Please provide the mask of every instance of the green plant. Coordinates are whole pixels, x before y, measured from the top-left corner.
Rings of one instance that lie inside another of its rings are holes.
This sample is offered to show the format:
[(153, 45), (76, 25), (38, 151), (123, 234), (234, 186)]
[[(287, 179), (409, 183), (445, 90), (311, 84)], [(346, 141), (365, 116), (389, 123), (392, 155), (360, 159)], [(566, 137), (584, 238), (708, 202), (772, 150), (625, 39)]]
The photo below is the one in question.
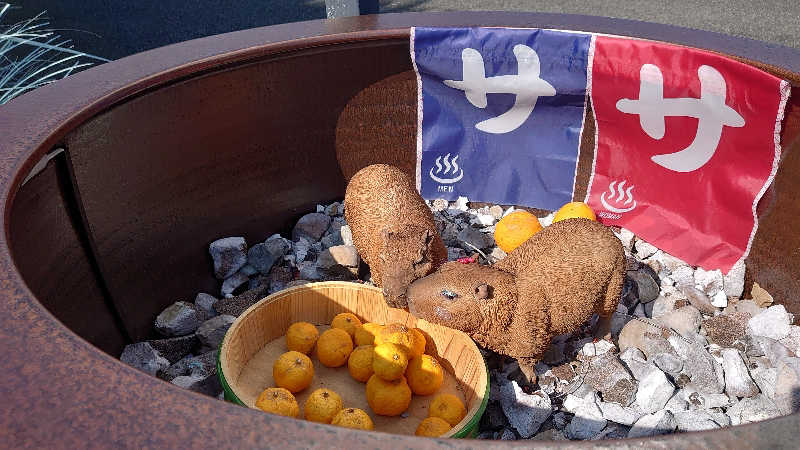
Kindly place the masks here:
[[(50, 24), (43, 12), (31, 18), (12, 25), (0, 25), (0, 104), (6, 103), (15, 97), (34, 89), (66, 77), (74, 72), (97, 62), (107, 62), (107, 59), (74, 50), (69, 39), (62, 38), (52, 29), (48, 28)], [(0, 22), (11, 5), (0, 1)]]

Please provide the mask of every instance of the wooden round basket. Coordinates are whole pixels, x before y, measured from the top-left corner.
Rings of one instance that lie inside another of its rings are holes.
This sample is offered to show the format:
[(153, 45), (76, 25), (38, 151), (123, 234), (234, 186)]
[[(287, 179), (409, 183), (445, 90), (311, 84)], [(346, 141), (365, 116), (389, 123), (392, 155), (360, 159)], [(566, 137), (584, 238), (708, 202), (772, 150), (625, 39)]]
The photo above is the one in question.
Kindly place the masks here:
[[(351, 312), (364, 322), (387, 323), (395, 322), (420, 329), (428, 336), (426, 352), (436, 357), (445, 369), (445, 380), (438, 393), (451, 393), (460, 397), (468, 410), (463, 420), (441, 437), (473, 437), (477, 432), (479, 422), (488, 402), (489, 392), (488, 369), (479, 350), (473, 341), (463, 332), (418, 319), (405, 310), (387, 307), (381, 289), (356, 283), (338, 282), (312, 283), (287, 289), (266, 297), (241, 314), (228, 330), (219, 351), (218, 372), (227, 400), (254, 409), (255, 400), (263, 389), (275, 386), (272, 376), (272, 364), (279, 355), (287, 351), (284, 335), (291, 324), (300, 321), (310, 322), (322, 330), (327, 329), (334, 316), (343, 312)], [(428, 416), (428, 406), (435, 395), (423, 396), (414, 395), (406, 415), (396, 417), (384, 417), (374, 414), (367, 404), (365, 396), (365, 385), (350, 378), (346, 365), (339, 368), (325, 368), (312, 352), (315, 371), (313, 385), (296, 395), (301, 411), (308, 394), (319, 387), (327, 387), (339, 393), (344, 401), (344, 406), (361, 408), (369, 414), (375, 424), (375, 430), (399, 434), (413, 434), (421, 420)]]

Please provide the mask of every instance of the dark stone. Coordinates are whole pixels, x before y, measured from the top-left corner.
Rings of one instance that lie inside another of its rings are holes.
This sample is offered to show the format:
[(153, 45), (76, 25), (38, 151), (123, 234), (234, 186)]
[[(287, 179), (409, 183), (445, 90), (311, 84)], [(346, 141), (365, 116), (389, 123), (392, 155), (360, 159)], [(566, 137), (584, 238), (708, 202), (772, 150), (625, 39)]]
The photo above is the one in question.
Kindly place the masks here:
[(226, 279), (238, 271), (243, 266), (247, 263), (247, 257), (246, 252), (247, 246), (244, 237), (229, 237), (216, 240), (209, 245), (209, 252), (212, 258), (214, 266), (214, 274), (219, 279)]
[(189, 374), (189, 363), (194, 360), (195, 356), (190, 354), (184, 357), (178, 361), (169, 366), (169, 367), (158, 374), (158, 377), (166, 381), (170, 381), (176, 377)]
[(650, 302), (656, 299), (660, 292), (660, 287), (656, 279), (658, 278), (650, 267), (646, 265), (641, 265), (639, 269), (635, 271), (628, 271), (626, 276), (637, 284), (638, 300), (642, 303)]
[(292, 240), (296, 241), (301, 238), (305, 238), (312, 242), (320, 240), (330, 225), (332, 219), (328, 215), (321, 213), (310, 213), (301, 217), (296, 224), (292, 232)]
[(212, 350), (191, 358), (187, 363), (187, 368), (192, 375), (199, 376), (205, 376), (212, 373), (216, 374), (217, 350)]
[(210, 294), (204, 293), (200, 292), (202, 293), (198, 293), (195, 299), (194, 304), (197, 309), (204, 312), (207, 316), (212, 316), (216, 315), (216, 311), (213, 309), (213, 305), (218, 299)]
[[(247, 263), (252, 266), (259, 272), (265, 275), (268, 274), (273, 265), (284, 256), (281, 254), (273, 253), (267, 243), (259, 243), (250, 248), (247, 253)], [(270, 242), (276, 243), (276, 239)]]
[(258, 288), (246, 291), (239, 295), (225, 299), (221, 299), (214, 304), (214, 309), (220, 314), (226, 314), (237, 317), (248, 308), (268, 295), (269, 290), (267, 286), (261, 286)]
[(247, 290), (251, 290), (256, 289), (262, 286), (269, 286), (269, 278), (265, 276), (256, 276), (258, 277), (251, 278), (248, 282)]
[(146, 341), (165, 358), (172, 364), (173, 364), (194, 351), (199, 345), (199, 340), (196, 334), (192, 334), (186, 336), (164, 339)]
[(241, 272), (237, 272), (229, 277), (225, 279), (222, 285), (221, 290), (221, 294), (226, 297), (233, 294), (242, 287), (246, 285), (249, 281), (249, 277)]
[(655, 302), (651, 302), (644, 303), (644, 312), (646, 317), (648, 318), (652, 318), (652, 314)]
[(488, 234), (469, 227), (467, 227), (458, 233), (457, 238), (459, 242), (459, 246), (465, 249), (468, 253), (474, 250), (474, 248), (466, 244), (470, 244), (476, 248), (481, 249), (487, 248), (493, 246), (494, 244), (493, 238)]
[(204, 376), (198, 376), (192, 375), (175, 377), (169, 382), (185, 389), (204, 394), (213, 397), (217, 397), (222, 391), (221, 383), (215, 369), (214, 373)]
[(121, 361), (150, 375), (155, 376), (159, 372), (165, 369), (169, 366), (169, 361), (165, 358), (147, 342), (141, 342), (135, 344), (127, 345), (124, 350), (120, 358)]
[(165, 336), (183, 336), (193, 333), (197, 328), (207, 317), (192, 304), (180, 301), (169, 306), (158, 315), (155, 321), (155, 329), (161, 334)]
[(226, 332), (235, 320), (234, 316), (224, 314), (212, 318), (204, 322), (198, 329), (196, 335), (201, 343), (207, 347), (214, 348), (218, 348), (224, 338)]
[(500, 430), (508, 425), (508, 421), (502, 409), (502, 406), (497, 402), (489, 402), (482, 418), (480, 426), (481, 430), (489, 430), (496, 431)]
[(626, 275), (624, 282), (621, 297), (620, 304), (624, 305), (627, 309), (627, 313), (630, 314), (633, 312), (636, 306), (639, 302), (638, 293), (638, 285), (633, 279)]

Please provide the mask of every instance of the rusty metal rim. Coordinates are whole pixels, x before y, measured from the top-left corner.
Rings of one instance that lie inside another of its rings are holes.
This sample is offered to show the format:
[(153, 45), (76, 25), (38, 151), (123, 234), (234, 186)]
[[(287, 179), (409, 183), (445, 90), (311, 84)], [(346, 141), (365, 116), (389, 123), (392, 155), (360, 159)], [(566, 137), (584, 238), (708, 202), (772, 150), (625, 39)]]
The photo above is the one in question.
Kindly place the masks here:
[[(79, 74), (21, 97), (3, 108), (0, 119), (6, 134), (2, 144), (4, 160), (0, 162), (0, 180), (5, 231), (0, 240), (0, 261), (3, 290), (0, 311), (7, 313), (2, 334), (20, 333), (20, 340), (41, 345), (49, 336), (26, 335), (28, 327), (15, 318), (40, 321), (73, 349), (92, 358), (100, 370), (110, 370), (120, 374), (124, 382), (153, 388), (154, 394), (206, 403), (222, 414), (232, 414), (255, 425), (271, 422), (287, 432), (304, 429), (340, 440), (374, 445), (379, 442), (419, 446), (436, 442), (338, 429), (325, 426), (304, 424), (300, 428), (297, 422), (233, 408), (166, 385), (126, 366), (91, 346), (66, 328), (39, 303), (25, 285), (12, 260), (8, 246), (10, 208), (20, 184), (32, 166), (68, 132), (95, 115), (119, 103), (157, 88), (187, 78), (263, 59), (326, 46), (348, 45), (361, 42), (406, 39), (411, 25), (446, 26), (494, 25), (571, 29), (633, 36), (704, 48), (800, 73), (800, 51), (720, 34), (634, 21), (554, 14), (469, 12), (465, 13), (393, 14), (279, 25), (194, 40), (134, 55)], [(617, 441), (621, 444), (662, 442), (672, 446), (698, 445), (698, 439), (706, 442), (736, 442), (748, 436), (766, 433), (778, 439), (775, 428), (789, 432), (797, 427), (800, 418), (794, 415), (720, 431), (665, 436), (648, 440)], [(41, 365), (74, 363), (68, 355), (61, 361), (37, 361), (34, 353), (30, 360)], [(3, 359), (18, 358), (17, 348), (0, 349)], [(138, 405), (139, 421), (147, 420), (148, 404)], [(23, 412), (36, 429), (35, 407)], [(105, 387), (110, 393), (128, 388), (123, 385)], [(60, 432), (75, 434), (77, 429), (63, 426)], [(239, 433), (239, 439), (254, 439), (252, 433)], [(73, 397), (62, 401), (81, 401)], [(519, 442), (515, 445), (527, 445), (531, 442)]]

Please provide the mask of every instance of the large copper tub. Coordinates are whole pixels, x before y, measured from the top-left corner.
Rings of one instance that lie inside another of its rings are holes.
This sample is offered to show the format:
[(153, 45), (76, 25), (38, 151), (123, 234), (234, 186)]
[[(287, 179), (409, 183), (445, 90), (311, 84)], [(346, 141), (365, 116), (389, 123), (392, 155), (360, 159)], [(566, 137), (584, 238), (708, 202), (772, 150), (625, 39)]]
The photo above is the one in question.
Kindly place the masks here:
[[(409, 26), (522, 26), (591, 31), (649, 38), (703, 48), (734, 56), (792, 81), (794, 90), (783, 129), (784, 158), (776, 182), (761, 204), (762, 221), (749, 263), (750, 275), (795, 313), (800, 313), (800, 232), (800, 143), (800, 51), (717, 34), (648, 23), (568, 15), (504, 13), (442, 13), (369, 16), (266, 27), (196, 40), (150, 51), (97, 67), (26, 95), (0, 109), (0, 191), (5, 233), (0, 238), (0, 360), (3, 368), (0, 437), (9, 446), (244, 447), (259, 446), (396, 447), (433, 447), (437, 441), (347, 430), (263, 414), (185, 391), (129, 368), (116, 359), (125, 343), (147, 337), (155, 314), (170, 303), (215, 288), (204, 246), (218, 236), (243, 235), (251, 242), (286, 228), (317, 203), (342, 198), (346, 177), (357, 168), (375, 161), (412, 165), (416, 115), (415, 84), (408, 54)], [(650, 446), (677, 448), (701, 446), (774, 448), (795, 445), (800, 416), (795, 415), (714, 432), (671, 435), (648, 440)], [(34, 165), (55, 148), (65, 148), (37, 176), (22, 184)], [(448, 441), (449, 446), (478, 446), (480, 441)], [(505, 445), (525, 445), (531, 442), (501, 442)]]

